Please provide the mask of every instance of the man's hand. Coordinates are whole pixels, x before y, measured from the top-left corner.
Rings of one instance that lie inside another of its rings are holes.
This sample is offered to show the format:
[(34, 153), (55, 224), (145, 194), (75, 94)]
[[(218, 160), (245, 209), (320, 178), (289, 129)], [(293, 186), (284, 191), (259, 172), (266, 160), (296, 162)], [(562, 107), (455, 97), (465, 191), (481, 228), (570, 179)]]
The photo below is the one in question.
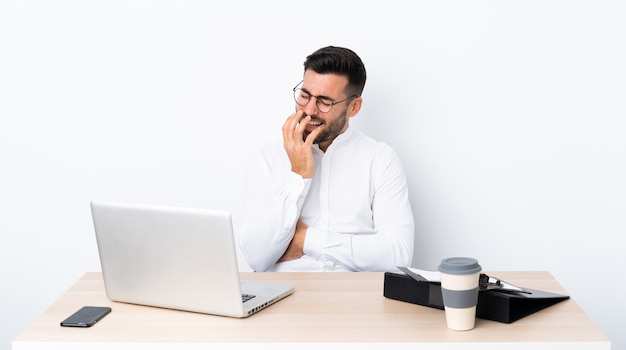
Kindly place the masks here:
[(308, 226), (301, 221), (299, 219), (296, 225), (296, 229), (293, 237), (286, 251), (277, 262), (279, 262), (297, 259), (304, 255), (303, 251), (303, 247)]
[(314, 161), (312, 153), (312, 146), (313, 142), (321, 130), (317, 128), (308, 135), (304, 141), (303, 134), (310, 117), (305, 115), (302, 110), (299, 110), (288, 118), (282, 127), (284, 146), (291, 163), (292, 171), (300, 175), (304, 178), (311, 178), (314, 173)]

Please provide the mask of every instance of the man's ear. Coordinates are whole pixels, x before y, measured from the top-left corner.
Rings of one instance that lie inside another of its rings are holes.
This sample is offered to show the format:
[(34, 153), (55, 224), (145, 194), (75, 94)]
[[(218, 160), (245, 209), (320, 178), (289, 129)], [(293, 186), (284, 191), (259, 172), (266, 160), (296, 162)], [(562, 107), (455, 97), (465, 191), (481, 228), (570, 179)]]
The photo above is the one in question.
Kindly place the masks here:
[(361, 108), (362, 104), (362, 97), (358, 96), (360, 97), (356, 97), (352, 102), (350, 108), (349, 106), (348, 115), (349, 117), (353, 117), (357, 115), (359, 112)]

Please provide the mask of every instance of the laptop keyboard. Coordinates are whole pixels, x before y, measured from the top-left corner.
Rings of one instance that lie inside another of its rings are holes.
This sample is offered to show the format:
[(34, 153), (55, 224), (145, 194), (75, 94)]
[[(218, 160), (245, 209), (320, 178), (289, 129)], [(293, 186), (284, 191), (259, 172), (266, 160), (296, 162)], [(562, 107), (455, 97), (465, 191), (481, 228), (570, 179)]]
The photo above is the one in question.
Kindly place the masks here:
[(255, 295), (243, 294), (242, 295), (242, 300), (245, 304), (245, 302), (250, 300), (255, 297)]

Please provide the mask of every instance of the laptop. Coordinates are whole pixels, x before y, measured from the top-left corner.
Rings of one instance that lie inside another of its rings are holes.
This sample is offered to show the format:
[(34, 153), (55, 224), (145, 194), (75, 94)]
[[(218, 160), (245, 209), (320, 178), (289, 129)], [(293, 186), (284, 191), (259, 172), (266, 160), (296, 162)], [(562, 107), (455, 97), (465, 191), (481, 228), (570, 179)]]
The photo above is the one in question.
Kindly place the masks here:
[(247, 317), (294, 293), (294, 286), (271, 282), (240, 280), (231, 215), (228, 211), (195, 209), (150, 205), (92, 201), (90, 204), (105, 287), (107, 297), (113, 301), (238, 318)]

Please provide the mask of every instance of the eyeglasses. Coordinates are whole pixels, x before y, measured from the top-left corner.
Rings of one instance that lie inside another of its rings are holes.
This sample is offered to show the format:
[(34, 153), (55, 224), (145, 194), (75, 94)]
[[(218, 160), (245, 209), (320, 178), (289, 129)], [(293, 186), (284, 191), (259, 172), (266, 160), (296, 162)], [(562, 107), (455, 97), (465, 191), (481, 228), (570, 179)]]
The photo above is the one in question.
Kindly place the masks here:
[(297, 104), (301, 106), (306, 106), (310, 101), (311, 97), (314, 97), (316, 100), (316, 106), (319, 111), (323, 113), (327, 113), (331, 111), (334, 105), (347, 101), (353, 98), (358, 97), (358, 95), (353, 95), (345, 99), (339, 101), (335, 101), (329, 97), (323, 96), (316, 96), (311, 94), (307, 91), (299, 87), (303, 80), (293, 88), (294, 95), (294, 99)]

